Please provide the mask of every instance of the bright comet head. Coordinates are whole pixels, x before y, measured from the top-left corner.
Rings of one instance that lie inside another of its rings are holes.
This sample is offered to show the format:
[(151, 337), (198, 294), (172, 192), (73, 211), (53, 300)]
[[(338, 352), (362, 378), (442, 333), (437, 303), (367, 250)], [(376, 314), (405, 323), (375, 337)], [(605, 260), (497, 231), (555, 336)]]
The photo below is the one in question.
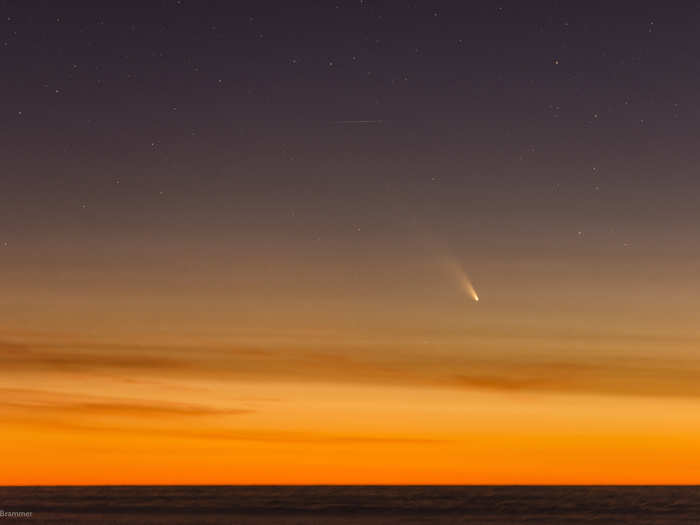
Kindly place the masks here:
[(449, 267), (456, 277), (461, 289), (468, 297), (476, 302), (479, 302), (479, 297), (474, 287), (469, 278), (458, 262), (454, 260), (450, 260), (448, 263)]

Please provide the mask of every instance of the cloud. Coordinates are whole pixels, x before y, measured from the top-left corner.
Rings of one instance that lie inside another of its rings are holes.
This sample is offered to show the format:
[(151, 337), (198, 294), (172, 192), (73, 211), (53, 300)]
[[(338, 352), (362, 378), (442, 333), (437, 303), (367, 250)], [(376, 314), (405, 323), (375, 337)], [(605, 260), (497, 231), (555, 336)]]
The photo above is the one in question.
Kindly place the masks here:
[(502, 376), (472, 375), (457, 375), (454, 379), (457, 386), (469, 388), (503, 391), (517, 391), (546, 389), (551, 381), (545, 378), (523, 378)]
[(175, 440), (202, 440), (208, 442), (244, 442), (272, 444), (350, 445), (355, 444), (385, 445), (389, 446), (402, 445), (426, 445), (447, 443), (451, 440), (423, 437), (409, 437), (401, 436), (333, 433), (283, 430), (273, 430), (250, 428), (226, 428), (222, 426), (211, 428), (198, 428), (190, 425), (182, 426), (170, 425), (166, 428), (149, 424), (131, 425), (121, 425), (99, 424), (92, 420), (60, 419), (43, 418), (34, 420), (20, 419), (12, 419), (7, 422), (13, 422), (34, 428), (52, 431), (76, 432), (81, 434), (110, 435), (137, 435), (141, 438), (167, 438), (171, 442)]
[[(384, 349), (362, 346), (339, 349), (306, 348), (286, 346), (280, 349), (240, 347), (225, 344), (179, 345), (135, 345), (61, 341), (38, 343), (0, 342), (0, 367), (6, 372), (16, 374), (71, 374), (129, 380), (167, 380), (176, 384), (188, 380), (255, 381), (325, 382), (499, 391), (506, 393), (527, 392), (546, 392), (586, 394), (700, 397), (700, 364), (687, 358), (637, 359), (612, 352), (608, 355), (598, 352), (591, 355), (569, 352), (567, 361), (558, 357), (567, 350), (556, 351), (555, 341), (547, 341), (546, 347), (537, 346), (539, 342), (526, 338), (521, 341), (522, 349), (517, 351), (517, 341), (508, 343), (508, 353), (494, 354), (473, 341), (465, 345), (465, 351), (460, 354), (453, 349), (440, 353), (414, 348), (404, 350), (399, 346)], [(141, 413), (147, 413), (148, 407), (141, 407)]]
[(24, 418), (49, 417), (91, 418), (97, 416), (105, 416), (109, 418), (144, 418), (204, 416), (219, 416), (252, 414), (253, 410), (241, 408), (218, 408), (193, 404), (164, 402), (151, 400), (138, 400), (108, 397), (88, 397), (49, 391), (9, 388), (0, 388), (0, 411), (6, 415), (14, 413)]
[[(137, 435), (142, 437), (229, 442), (240, 442), (316, 444), (322, 445), (365, 444), (387, 445), (440, 443), (445, 440), (421, 437), (333, 433), (287, 430), (274, 430), (251, 427), (247, 419), (226, 420), (221, 416), (245, 416), (256, 411), (242, 408), (219, 408), (194, 404), (166, 403), (150, 400), (138, 400), (92, 397), (81, 401), (77, 396), (58, 392), (28, 389), (0, 388), (0, 416), (5, 425), (18, 424), (23, 427), (49, 431), (102, 435)], [(193, 424), (190, 418), (216, 416), (207, 424)], [(234, 428), (243, 423), (245, 428)]]
[(184, 366), (183, 362), (161, 355), (136, 354), (116, 351), (109, 352), (103, 351), (81, 352), (54, 347), (50, 348), (44, 347), (12, 345), (0, 343), (0, 363), (5, 371), (30, 371), (45, 370), (54, 372), (105, 369), (135, 369), (166, 370)]

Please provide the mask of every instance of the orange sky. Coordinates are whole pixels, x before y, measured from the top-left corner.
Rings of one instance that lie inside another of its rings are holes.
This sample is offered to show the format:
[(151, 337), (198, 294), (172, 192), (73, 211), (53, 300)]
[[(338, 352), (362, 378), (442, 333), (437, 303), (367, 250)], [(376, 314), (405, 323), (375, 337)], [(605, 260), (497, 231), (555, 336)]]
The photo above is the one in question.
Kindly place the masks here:
[[(4, 324), (0, 335), (3, 465), (0, 484), (272, 483), (697, 483), (700, 478), (700, 387), (695, 379), (700, 368), (695, 354), (700, 338), (685, 314), (687, 297), (681, 292), (663, 308), (649, 299), (658, 294), (654, 282), (645, 289), (632, 286), (638, 277), (615, 272), (568, 280), (569, 266), (553, 262), (545, 273), (535, 259), (501, 274), (497, 265), (472, 265), (481, 302), (470, 301), (453, 277), (444, 273), (440, 263), (428, 258), (403, 264), (382, 258), (381, 268), (396, 268), (383, 289), (372, 285), (380, 270), (366, 266), (354, 285), (312, 283), (301, 294), (292, 283), (272, 289), (292, 272), (288, 265), (259, 292), (234, 285), (243, 278), (235, 273), (227, 281), (221, 268), (191, 276), (166, 269), (134, 283), (125, 273), (91, 287), (67, 280), (75, 293), (23, 283), (21, 290), (9, 287), (2, 306)], [(601, 284), (615, 291), (610, 300), (598, 304)], [(262, 270), (246, 269), (247, 277), (262, 281)], [(320, 267), (315, 280), (326, 280)]]

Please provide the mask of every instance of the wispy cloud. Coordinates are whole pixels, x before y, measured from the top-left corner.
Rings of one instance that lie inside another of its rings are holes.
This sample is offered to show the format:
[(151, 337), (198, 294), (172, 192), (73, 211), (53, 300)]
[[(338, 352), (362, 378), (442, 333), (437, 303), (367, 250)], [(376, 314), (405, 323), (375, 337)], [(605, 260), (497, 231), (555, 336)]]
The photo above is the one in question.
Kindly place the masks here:
[[(136, 346), (81, 342), (71, 346), (70, 341), (59, 341), (56, 345), (31, 343), (0, 342), (0, 364), (5, 372), (16, 374), (77, 374), (86, 377), (96, 376), (125, 377), (130, 381), (166, 378), (175, 382), (187, 379), (263, 381), (326, 382), (483, 390), (509, 392), (552, 392), (627, 395), (700, 397), (700, 364), (697, 360), (665, 357), (663, 361), (656, 359), (633, 359), (619, 355), (571, 355), (565, 360), (553, 355), (556, 341), (523, 338), (523, 351), (491, 356), (487, 351), (469, 350), (460, 355), (456, 352), (436, 354), (428, 351), (403, 351), (398, 347), (379, 352), (366, 348), (332, 350), (297, 348), (240, 348), (225, 344), (210, 344), (183, 346)], [(546, 352), (532, 350), (532, 344), (548, 344)], [(510, 349), (519, 341), (513, 338), (507, 342)], [(174, 409), (186, 414), (187, 408)], [(103, 407), (104, 413), (110, 410), (108, 404)], [(149, 409), (141, 406), (142, 413)]]
[(138, 400), (113, 397), (99, 397), (93, 396), (86, 399), (84, 395), (79, 396), (52, 391), (10, 388), (0, 388), (0, 413), (19, 413), (28, 418), (49, 416), (54, 417), (70, 416), (72, 418), (88, 418), (99, 415), (114, 418), (138, 418), (204, 416), (224, 416), (249, 414), (255, 411), (247, 408), (220, 408), (193, 404), (166, 402), (151, 400)]

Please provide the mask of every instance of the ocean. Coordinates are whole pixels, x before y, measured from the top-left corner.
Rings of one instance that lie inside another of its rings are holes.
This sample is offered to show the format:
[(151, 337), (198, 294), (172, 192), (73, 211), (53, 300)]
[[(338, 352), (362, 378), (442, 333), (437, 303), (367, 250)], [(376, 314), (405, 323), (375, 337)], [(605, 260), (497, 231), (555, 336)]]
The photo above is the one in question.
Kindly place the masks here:
[[(527, 524), (536, 525), (564, 524), (568, 525), (587, 524), (635, 525), (700, 524), (700, 487), (674, 486), (615, 487), (533, 486), (91, 486), (87, 487), (0, 487), (0, 523), (63, 524), (91, 524), (200, 525), (239, 524), (243, 525), (282, 524), (425, 524), (429, 523), (495, 525)], [(13, 515), (7, 513), (32, 513), (28, 515)]]

